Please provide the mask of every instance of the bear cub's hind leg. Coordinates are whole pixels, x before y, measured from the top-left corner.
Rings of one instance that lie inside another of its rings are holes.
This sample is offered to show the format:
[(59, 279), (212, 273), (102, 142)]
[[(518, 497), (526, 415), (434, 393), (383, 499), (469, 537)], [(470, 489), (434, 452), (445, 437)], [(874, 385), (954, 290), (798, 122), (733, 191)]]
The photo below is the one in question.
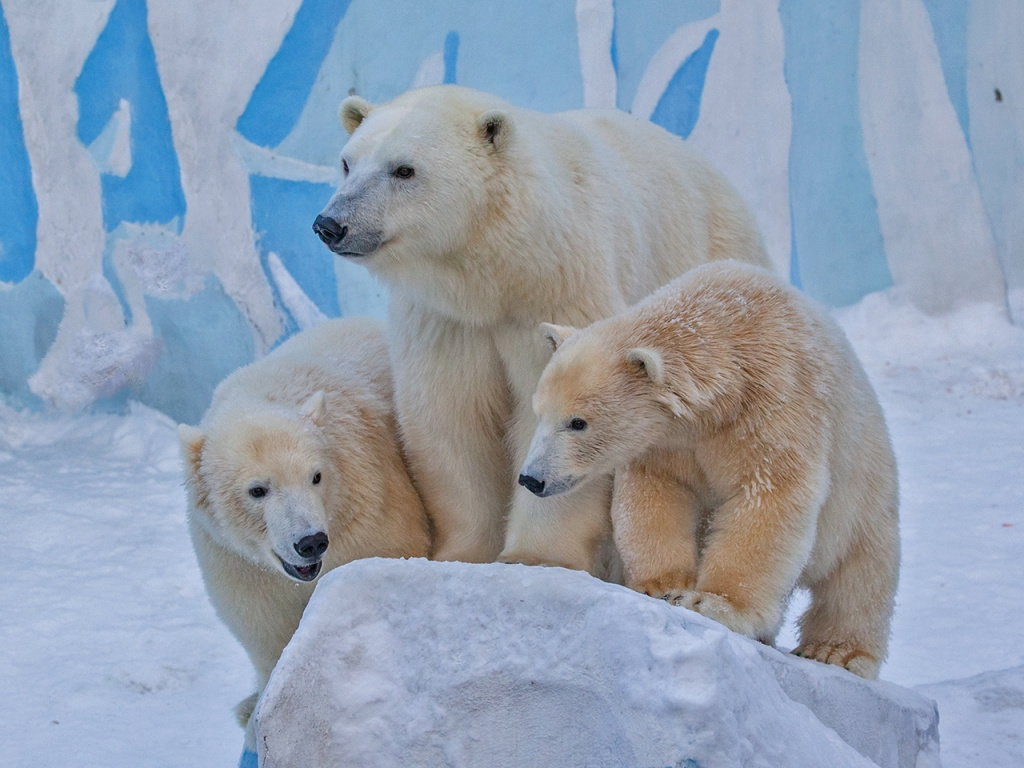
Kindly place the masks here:
[(863, 536), (830, 574), (817, 583), (810, 585), (812, 598), (810, 607), (800, 620), (801, 644), (792, 652), (799, 656), (839, 666), (867, 679), (877, 679), (880, 665), (886, 656), (890, 624), (898, 575), (898, 544), (886, 543), (884, 530)]

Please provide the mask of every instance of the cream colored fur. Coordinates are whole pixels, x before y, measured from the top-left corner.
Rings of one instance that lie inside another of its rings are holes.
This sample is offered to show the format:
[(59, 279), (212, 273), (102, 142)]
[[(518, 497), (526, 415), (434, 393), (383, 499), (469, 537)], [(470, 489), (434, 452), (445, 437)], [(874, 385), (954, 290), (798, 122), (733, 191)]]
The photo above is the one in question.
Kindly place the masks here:
[[(619, 311), (696, 264), (729, 257), (768, 265), (753, 217), (730, 185), (678, 138), (652, 124), (617, 111), (584, 111), (544, 114), (512, 106), (491, 95), (451, 86), (414, 90), (376, 107), (355, 96), (341, 104), (342, 124), (353, 134), (341, 155), (348, 174), (322, 213), (348, 228), (346, 238), (331, 249), (368, 267), (389, 289), (390, 344), (401, 428), (413, 471), (436, 530), (438, 558), (474, 561), (511, 560), (601, 571), (609, 529), (610, 477), (596, 479), (570, 499), (538, 499), (515, 486), (516, 474), (536, 424), (529, 402), (550, 352), (535, 334), (539, 321), (586, 324)], [(409, 179), (396, 175), (402, 165), (415, 170)]]
[(795, 652), (874, 679), (886, 652), (899, 568), (898, 489), (896, 466), (880, 405), (842, 330), (821, 308), (762, 270), (732, 261), (696, 268), (626, 312), (574, 333), (571, 328), (546, 326), (543, 333), (558, 349), (542, 376), (534, 401), (540, 422), (522, 471), (549, 492), (565, 492), (616, 469), (612, 523), (628, 587), (696, 610), (747, 636), (773, 643), (791, 592), (799, 585), (811, 590), (811, 606), (801, 619), (801, 644)]
[[(281, 558), (302, 564), (291, 542), (306, 533), (322, 530), (329, 538), (321, 573), (358, 558), (427, 556), (430, 550), (426, 514), (400, 452), (383, 324), (370, 319), (332, 320), (292, 338), (264, 358), (237, 371), (220, 383), (200, 427), (179, 427), (189, 501), (189, 528), (206, 587), (217, 613), (244, 647), (258, 672), (257, 691), (238, 706), (239, 718), (244, 725), (283, 649), (295, 631), (316, 582), (301, 582), (285, 573)], [(256, 484), (266, 489), (264, 497), (254, 499), (249, 492)]]

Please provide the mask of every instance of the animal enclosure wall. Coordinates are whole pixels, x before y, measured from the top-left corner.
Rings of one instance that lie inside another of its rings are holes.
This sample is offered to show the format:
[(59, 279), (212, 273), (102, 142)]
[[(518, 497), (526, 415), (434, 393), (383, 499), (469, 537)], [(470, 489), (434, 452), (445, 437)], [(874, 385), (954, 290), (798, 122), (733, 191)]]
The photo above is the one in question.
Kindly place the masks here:
[(309, 228), (338, 178), (337, 157), (345, 138), (337, 118), (338, 103), (351, 91), (378, 102), (417, 85), (455, 83), (496, 93), (514, 103), (546, 111), (613, 106), (650, 119), (698, 146), (730, 177), (755, 210), (777, 268), (811, 295), (833, 306), (852, 304), (868, 293), (894, 287), (930, 313), (974, 301), (999, 302), (1024, 317), (1024, 8), (1014, 0), (862, 0), (855, 2), (704, 0), (523, 0), (513, 3), (431, 0), (0, 0), (0, 324), (0, 394), (14, 407), (120, 408), (130, 396), (190, 423), (198, 419), (219, 379), (325, 315), (383, 313), (384, 292), (361, 267), (336, 261)]

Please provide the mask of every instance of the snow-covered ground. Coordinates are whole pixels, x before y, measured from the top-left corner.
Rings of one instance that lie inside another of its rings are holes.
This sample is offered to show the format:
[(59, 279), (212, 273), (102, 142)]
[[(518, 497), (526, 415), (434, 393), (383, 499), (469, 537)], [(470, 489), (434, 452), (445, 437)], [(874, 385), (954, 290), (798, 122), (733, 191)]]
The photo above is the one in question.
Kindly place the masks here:
[[(0, 765), (44, 767), (233, 766), (243, 741), (230, 708), (251, 691), (253, 678), (246, 656), (216, 618), (207, 602), (187, 534), (175, 425), (154, 411), (134, 406), (126, 416), (60, 416), (27, 414), (0, 407), (0, 601)], [(903, 566), (890, 657), (881, 676), (939, 700), (945, 768), (1024, 765), (1024, 442), (1024, 330), (1010, 326), (995, 308), (977, 305), (943, 318), (926, 318), (888, 295), (874, 295), (838, 315), (870, 372), (886, 411), (901, 467)], [(789, 629), (779, 645), (794, 643)]]

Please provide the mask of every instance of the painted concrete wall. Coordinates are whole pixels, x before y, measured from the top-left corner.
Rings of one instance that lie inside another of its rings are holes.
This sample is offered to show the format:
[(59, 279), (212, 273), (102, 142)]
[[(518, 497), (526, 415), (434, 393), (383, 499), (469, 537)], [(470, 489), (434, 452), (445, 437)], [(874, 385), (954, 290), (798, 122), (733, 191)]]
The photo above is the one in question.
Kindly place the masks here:
[(1016, 0), (757, 0), (523, 0), (511, 3), (427, 0), (0, 0), (0, 394), (15, 407), (118, 408), (133, 397), (186, 422), (199, 419), (219, 378), (324, 316), (383, 312), (385, 294), (360, 267), (336, 261), (311, 233), (311, 221), (331, 193), (344, 136), (337, 119), (337, 103), (352, 91), (379, 102), (417, 85), (452, 82), (494, 92), (515, 103), (542, 110), (615, 106), (650, 119), (694, 143), (723, 169), (754, 207), (775, 265), (808, 293), (833, 306), (894, 286), (931, 313), (979, 300), (1007, 304), (1019, 322), (1024, 316), (1024, 6)]

